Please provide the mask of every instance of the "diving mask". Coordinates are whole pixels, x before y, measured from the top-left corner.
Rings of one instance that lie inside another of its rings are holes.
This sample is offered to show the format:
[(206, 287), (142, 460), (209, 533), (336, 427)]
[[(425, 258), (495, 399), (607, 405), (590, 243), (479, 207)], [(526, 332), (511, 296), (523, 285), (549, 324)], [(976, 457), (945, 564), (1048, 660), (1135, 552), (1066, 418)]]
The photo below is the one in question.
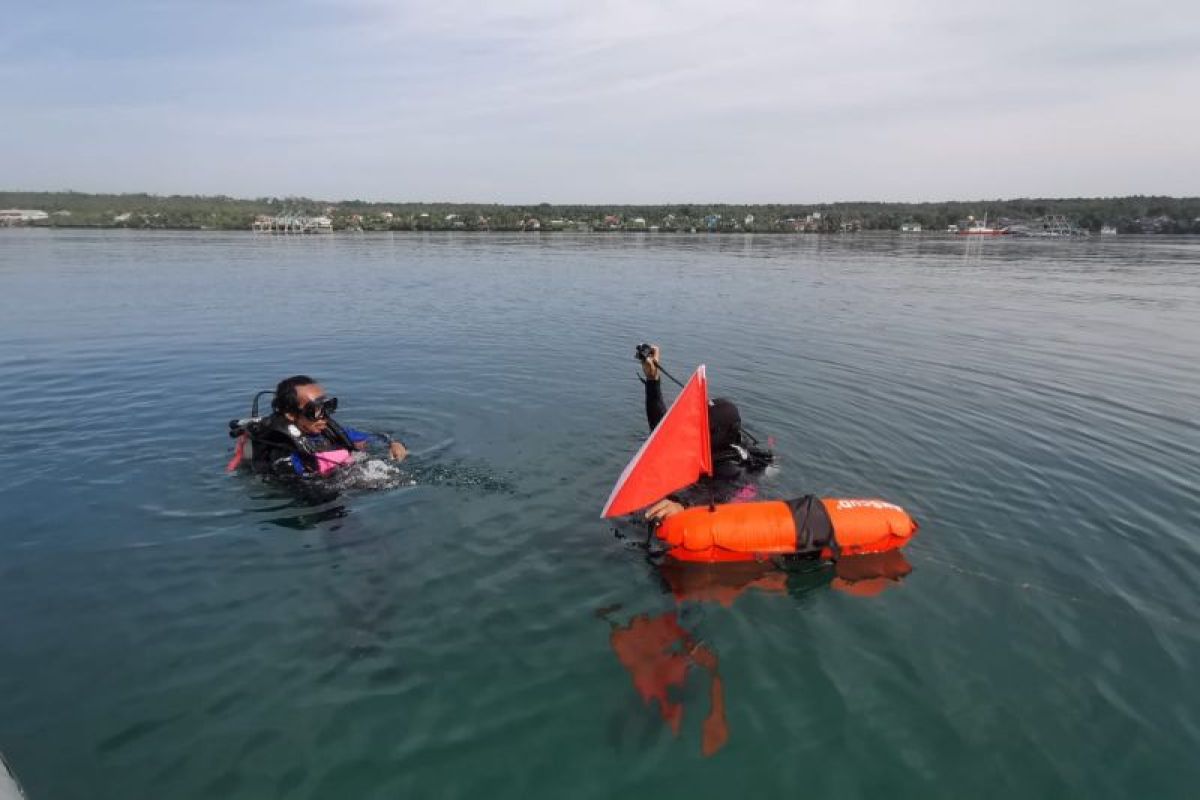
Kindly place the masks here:
[(322, 395), (306, 403), (300, 410), (300, 413), (308, 419), (315, 422), (326, 418), (332, 415), (337, 410), (338, 404), (338, 398)]

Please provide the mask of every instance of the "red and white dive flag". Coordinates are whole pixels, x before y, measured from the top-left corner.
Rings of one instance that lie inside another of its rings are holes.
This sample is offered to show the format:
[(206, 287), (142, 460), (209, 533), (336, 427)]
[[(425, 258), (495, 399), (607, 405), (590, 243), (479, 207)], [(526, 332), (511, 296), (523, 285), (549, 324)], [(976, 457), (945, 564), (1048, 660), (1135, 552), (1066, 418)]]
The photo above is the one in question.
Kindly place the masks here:
[(628, 514), (662, 499), (672, 492), (696, 482), (702, 474), (712, 475), (712, 461), (708, 420), (708, 397), (705, 367), (700, 365), (668, 411), (621, 474), (602, 512), (602, 517), (614, 517)]

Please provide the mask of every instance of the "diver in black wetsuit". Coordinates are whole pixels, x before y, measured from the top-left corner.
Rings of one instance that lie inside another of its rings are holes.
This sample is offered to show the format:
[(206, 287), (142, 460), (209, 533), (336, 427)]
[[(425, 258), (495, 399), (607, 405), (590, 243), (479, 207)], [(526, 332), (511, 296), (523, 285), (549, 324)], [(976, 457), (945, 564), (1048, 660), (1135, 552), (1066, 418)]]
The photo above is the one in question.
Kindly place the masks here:
[(230, 421), (230, 435), (239, 438), (238, 452), (228, 468), (233, 469), (242, 462), (244, 444), (249, 443), (251, 468), (257, 473), (282, 477), (303, 477), (309, 475), (327, 475), (353, 462), (353, 453), (367, 449), (370, 443), (381, 443), (387, 447), (390, 457), (397, 462), (407, 457), (406, 446), (385, 434), (373, 434), (339, 424), (333, 416), (338, 404), (337, 398), (328, 396), (321, 385), (307, 375), (296, 375), (281, 381), (275, 389), (271, 416), (258, 418), (256, 414), (258, 399), (256, 395), (250, 419)]
[[(774, 457), (770, 450), (759, 447), (756, 441), (742, 429), (740, 413), (736, 405), (728, 398), (717, 398), (709, 401), (709, 426), (714, 476), (703, 478), (695, 484), (652, 505), (644, 515), (650, 520), (661, 520), (689, 506), (730, 501), (746, 490), (754, 487), (758, 476), (773, 462)], [(658, 345), (644, 345), (638, 348), (638, 358), (642, 363), (647, 421), (651, 432), (666, 414), (666, 406), (661, 389), (660, 364), (661, 350)]]

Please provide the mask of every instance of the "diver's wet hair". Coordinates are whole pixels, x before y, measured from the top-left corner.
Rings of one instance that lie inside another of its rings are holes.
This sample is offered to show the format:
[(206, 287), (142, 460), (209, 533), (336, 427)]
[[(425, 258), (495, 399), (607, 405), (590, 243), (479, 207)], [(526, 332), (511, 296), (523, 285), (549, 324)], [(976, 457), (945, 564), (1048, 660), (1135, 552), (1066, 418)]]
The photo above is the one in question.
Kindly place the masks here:
[(275, 394), (272, 400), (272, 409), (278, 413), (299, 411), (297, 388), (301, 386), (315, 384), (316, 380), (306, 375), (295, 375), (279, 382), (275, 390)]

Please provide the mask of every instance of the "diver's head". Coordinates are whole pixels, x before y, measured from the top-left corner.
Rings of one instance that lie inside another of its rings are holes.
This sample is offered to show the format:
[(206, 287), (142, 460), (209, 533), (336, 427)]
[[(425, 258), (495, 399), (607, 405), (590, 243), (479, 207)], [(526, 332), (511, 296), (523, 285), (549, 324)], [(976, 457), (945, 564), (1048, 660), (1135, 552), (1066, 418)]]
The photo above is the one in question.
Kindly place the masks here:
[(328, 426), (329, 415), (336, 411), (337, 399), (326, 395), (323, 387), (307, 375), (296, 375), (282, 381), (277, 385), (272, 404), (273, 409), (294, 424), (305, 434), (319, 434), (324, 432)]
[(713, 455), (717, 456), (728, 451), (734, 445), (741, 445), (742, 441), (741, 420), (738, 408), (731, 400), (724, 398), (717, 398), (711, 401), (708, 411), (709, 419), (710, 444)]

